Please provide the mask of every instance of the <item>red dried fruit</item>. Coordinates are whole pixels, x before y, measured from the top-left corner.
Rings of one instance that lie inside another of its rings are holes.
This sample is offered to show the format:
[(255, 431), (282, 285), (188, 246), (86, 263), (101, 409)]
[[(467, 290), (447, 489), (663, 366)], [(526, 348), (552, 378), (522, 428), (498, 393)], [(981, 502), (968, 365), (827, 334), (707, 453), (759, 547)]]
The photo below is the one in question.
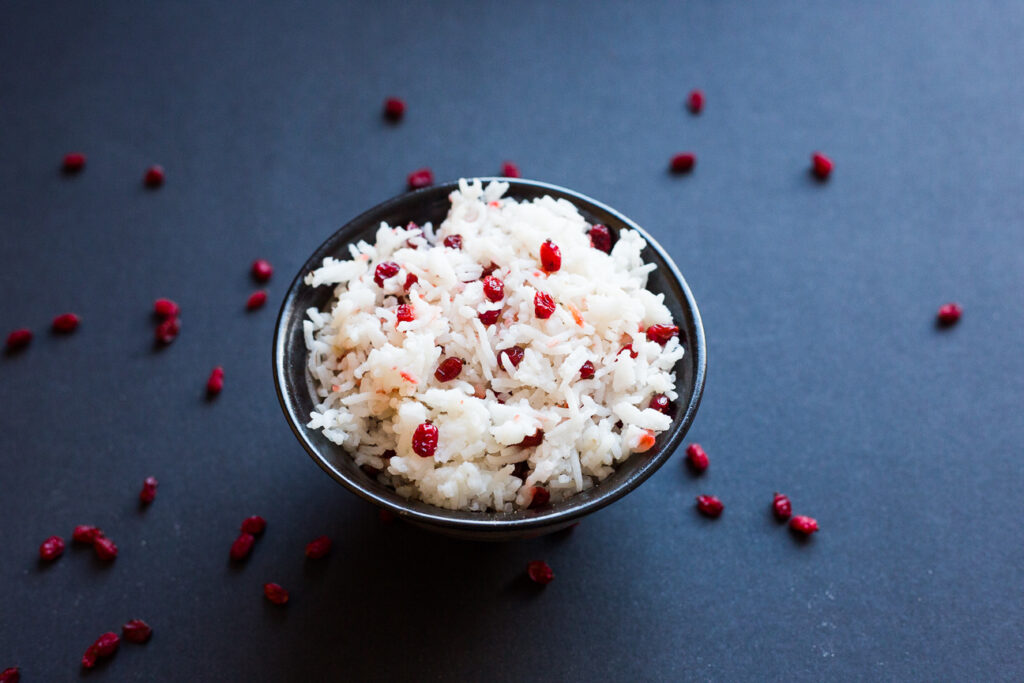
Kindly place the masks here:
[(784, 521), (790, 518), (792, 514), (792, 507), (790, 499), (785, 495), (775, 491), (772, 503), (772, 507), (773, 513), (778, 520)]
[(549, 319), (555, 310), (555, 304), (551, 296), (546, 293), (537, 291), (535, 294), (534, 300), (535, 316), (540, 319)]
[(432, 457), (436, 450), (438, 444), (439, 434), (438, 428), (428, 421), (420, 424), (416, 429), (412, 438), (412, 447), (414, 452), (421, 457)]
[(273, 267), (269, 262), (263, 259), (259, 259), (254, 261), (251, 267), (251, 274), (254, 279), (260, 282), (266, 282), (270, 280), (273, 273)]
[(20, 671), (19, 667), (10, 667), (0, 672), (0, 683), (19, 683), (20, 679)]
[(648, 340), (653, 341), (663, 346), (674, 336), (678, 336), (679, 332), (679, 328), (674, 325), (655, 324), (646, 329), (646, 336)]
[(605, 225), (599, 224), (594, 224), (588, 232), (592, 247), (606, 253), (610, 253), (612, 245), (612, 239), (610, 231)]
[(283, 605), (287, 603), (289, 598), (289, 592), (277, 583), (266, 583), (263, 588), (265, 597), (271, 602), (277, 605)]
[(75, 527), (72, 534), (72, 540), (76, 542), (91, 544), (93, 544), (97, 538), (103, 536), (102, 531), (97, 527), (85, 525), (80, 525)]
[(12, 331), (8, 336), (6, 342), (6, 347), (9, 351), (13, 351), (24, 348), (32, 341), (33, 334), (31, 330), (22, 328)]
[(155, 498), (158, 486), (158, 482), (156, 478), (151, 475), (144, 480), (139, 496), (141, 502), (147, 504), (151, 503)]
[(827, 180), (832, 172), (834, 166), (833, 162), (830, 158), (819, 152), (812, 153), (812, 165), (811, 170), (813, 175), (820, 180)]
[(105, 561), (112, 561), (118, 556), (118, 549), (115, 543), (111, 540), (103, 535), (98, 535), (93, 542), (93, 549), (98, 558)]
[(634, 359), (638, 357), (638, 352), (634, 350), (632, 344), (630, 343), (623, 346), (616, 355), (620, 355), (624, 352), (628, 352), (629, 356)]
[(461, 250), (463, 243), (463, 239), (461, 235), (449, 235), (444, 238), (443, 242), (443, 246), (454, 249)]
[(418, 189), (432, 185), (434, 182), (434, 177), (431, 168), (425, 167), (412, 172), (407, 177), (407, 183), (410, 190)]
[(51, 536), (45, 540), (40, 546), (39, 551), (40, 558), (45, 561), (53, 561), (63, 554), (65, 547), (65, 542), (60, 536)]
[(497, 357), (499, 365), (504, 366), (503, 355), (514, 368), (517, 368), (522, 361), (525, 355), (524, 350), (518, 346), (513, 346), (498, 351)]
[(374, 273), (374, 282), (380, 287), (384, 287), (384, 281), (398, 274), (400, 268), (398, 264), (393, 262), (382, 262), (376, 266)]
[(671, 403), (668, 397), (663, 394), (656, 394), (650, 399), (649, 407), (664, 414), (670, 414), (670, 407)]
[(76, 152), (65, 154), (62, 164), (62, 168), (65, 173), (76, 173), (82, 170), (86, 163), (86, 157), (83, 153)]
[(260, 516), (250, 516), (244, 520), (241, 526), (241, 532), (257, 535), (261, 535), (264, 531), (267, 524), (265, 519)]
[(167, 345), (173, 342), (180, 331), (181, 327), (180, 319), (176, 317), (172, 317), (161, 322), (157, 327), (155, 331), (155, 338), (157, 342), (162, 345)]
[(490, 264), (482, 269), (482, 273), (481, 277), (483, 278), (492, 275), (495, 271), (499, 269), (499, 266), (492, 262)]
[(703, 92), (698, 89), (694, 89), (689, 94), (687, 100), (687, 106), (691, 113), (698, 114), (702, 111), (704, 104), (705, 97)]
[(455, 357), (449, 357), (440, 363), (436, 369), (434, 375), (439, 382), (448, 382), (458, 377), (461, 372), (463, 365), (462, 359)]
[(580, 378), (585, 380), (594, 378), (595, 372), (595, 367), (592, 361), (586, 360), (582, 365), (579, 372)]
[(180, 312), (180, 308), (177, 303), (169, 299), (162, 298), (156, 300), (154, 303), (154, 312), (157, 317), (161, 319), (165, 319), (178, 316)]
[(550, 497), (550, 493), (545, 487), (534, 486), (531, 490), (532, 499), (527, 508), (533, 509), (541, 507), (549, 503)]
[(493, 302), (500, 302), (504, 297), (504, 283), (499, 279), (489, 275), (483, 278), (483, 292), (486, 298)]
[(165, 173), (163, 168), (159, 165), (153, 165), (145, 172), (144, 179), (144, 184), (150, 188), (156, 188), (162, 186), (165, 180)]
[(238, 561), (246, 558), (250, 553), (254, 544), (255, 538), (251, 533), (242, 532), (235, 540), (230, 547), (229, 555), (231, 560)]
[(501, 309), (486, 310), (479, 313), (479, 318), (484, 325), (492, 325), (497, 321), (501, 313)]
[(246, 305), (246, 309), (252, 311), (260, 308), (267, 302), (267, 293), (263, 290), (259, 290), (252, 293), (247, 300)]
[(305, 550), (306, 556), (312, 559), (320, 559), (324, 557), (329, 553), (332, 546), (332, 541), (328, 536), (324, 535), (317, 538), (308, 543)]
[(557, 271), (561, 268), (562, 259), (559, 247), (552, 240), (547, 240), (541, 245), (540, 252), (540, 259), (543, 270), (548, 273), (552, 273)]
[(554, 576), (552, 569), (545, 561), (530, 561), (527, 566), (527, 573), (530, 579), (534, 582), (541, 585), (545, 585), (549, 583), (553, 580)]
[(687, 460), (692, 469), (698, 472), (703, 472), (709, 467), (709, 459), (707, 454), (700, 444), (694, 443), (688, 446), (686, 450)]
[(224, 371), (221, 366), (217, 366), (212, 370), (207, 382), (206, 386), (207, 396), (216, 396), (222, 391), (224, 382)]
[(678, 174), (689, 173), (695, 166), (696, 162), (696, 158), (695, 154), (689, 152), (685, 152), (674, 155), (671, 159), (670, 164), (670, 170), (674, 173)]
[(406, 103), (401, 99), (394, 97), (389, 97), (385, 100), (383, 114), (385, 118), (393, 122), (397, 122), (403, 118), (406, 108)]
[(412, 305), (408, 304), (399, 304), (396, 309), (396, 318), (397, 322), (410, 322), (415, 320), (415, 314)]
[(56, 317), (52, 322), (52, 328), (54, 332), (64, 334), (73, 332), (78, 326), (80, 322), (80, 318), (76, 314), (70, 313), (66, 313)]
[(723, 503), (716, 497), (708, 495), (702, 495), (697, 497), (697, 509), (703, 514), (708, 517), (715, 518), (719, 517), (722, 513), (724, 509)]
[(505, 161), (502, 166), (501, 176), (511, 178), (520, 178), (521, 174), (517, 165), (511, 162)]
[(938, 310), (937, 317), (937, 322), (942, 326), (951, 326), (957, 323), (960, 319), (962, 315), (962, 306), (955, 302), (951, 302), (941, 306)]
[(526, 437), (517, 444), (518, 447), (534, 447), (538, 446), (543, 442), (544, 432), (542, 429), (538, 429), (532, 434)]
[(791, 530), (805, 536), (808, 536), (818, 531), (819, 529), (817, 521), (813, 518), (806, 516), (794, 516), (790, 521), (789, 526)]
[(151, 637), (152, 633), (152, 629), (145, 621), (138, 619), (133, 619), (126, 623), (122, 627), (122, 635), (124, 640), (135, 643), (140, 644), (147, 642)]
[(108, 632), (100, 636), (86, 651), (82, 659), (82, 667), (90, 669), (95, 666), (97, 659), (113, 655), (118, 649), (120, 638), (114, 632)]
[(412, 273), (408, 273), (405, 281), (403, 286), (405, 290), (409, 290), (414, 284), (418, 282), (418, 276)]

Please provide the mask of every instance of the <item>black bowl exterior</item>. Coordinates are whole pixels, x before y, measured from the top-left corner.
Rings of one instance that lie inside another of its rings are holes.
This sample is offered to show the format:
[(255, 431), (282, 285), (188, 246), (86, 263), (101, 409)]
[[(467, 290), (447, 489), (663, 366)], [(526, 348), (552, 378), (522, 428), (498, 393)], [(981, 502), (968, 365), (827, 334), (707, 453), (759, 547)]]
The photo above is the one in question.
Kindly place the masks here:
[(706, 351), (703, 327), (697, 305), (682, 275), (658, 243), (633, 221), (605, 205), (567, 189), (537, 181), (503, 178), (480, 178), (485, 184), (493, 179), (509, 183), (507, 196), (524, 201), (548, 195), (572, 201), (588, 222), (605, 224), (615, 236), (621, 228), (635, 229), (648, 241), (642, 257), (657, 266), (647, 279), (650, 291), (664, 294), (666, 304), (679, 328), (686, 354), (676, 367), (678, 399), (670, 428), (658, 436), (656, 446), (646, 453), (633, 453), (612, 475), (586, 491), (536, 510), (519, 510), (509, 513), (454, 511), (403, 498), (362, 471), (347, 452), (306, 425), (315, 403), (312, 379), (306, 369), (307, 357), (302, 324), (308, 308), (323, 309), (332, 297), (333, 287), (307, 287), (302, 281), (307, 273), (320, 266), (325, 257), (348, 258), (348, 244), (363, 239), (372, 242), (381, 222), (401, 226), (411, 221), (441, 223), (449, 208), (449, 194), (458, 188), (457, 182), (429, 187), (395, 197), (363, 213), (336, 232), (313, 253), (292, 282), (281, 307), (275, 333), (273, 356), (275, 383), (281, 407), (296, 437), (318, 465), (352, 492), (408, 521), (432, 530), (468, 539), (496, 540), (535, 536), (564, 528), (632, 491), (658, 469), (681, 443), (694, 418), (702, 396), (706, 371)]

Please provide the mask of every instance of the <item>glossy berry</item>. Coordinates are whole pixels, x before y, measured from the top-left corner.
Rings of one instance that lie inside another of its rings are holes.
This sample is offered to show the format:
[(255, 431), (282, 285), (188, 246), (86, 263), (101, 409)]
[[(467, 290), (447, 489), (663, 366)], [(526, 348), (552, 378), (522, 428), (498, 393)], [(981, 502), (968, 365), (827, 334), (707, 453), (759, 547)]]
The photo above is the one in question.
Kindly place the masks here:
[(638, 357), (638, 352), (634, 350), (634, 349), (631, 343), (630, 343), (623, 346), (616, 355), (620, 355), (624, 352), (628, 353), (630, 357), (634, 359)]
[(439, 432), (437, 427), (429, 422), (424, 422), (417, 427), (412, 438), (412, 447), (414, 452), (421, 457), (432, 457), (436, 451), (439, 438)]
[(449, 357), (440, 363), (436, 369), (434, 375), (439, 382), (447, 382), (453, 380), (458, 377), (462, 370), (463, 366), (463, 362), (460, 358), (454, 357)]
[(498, 265), (492, 262), (489, 265), (483, 268), (481, 276), (483, 278), (491, 275), (500, 268)]
[(263, 290), (257, 290), (249, 296), (246, 302), (246, 309), (250, 311), (261, 308), (267, 302), (267, 293)]
[(394, 97), (390, 97), (385, 100), (383, 112), (384, 117), (390, 121), (397, 122), (403, 118), (406, 108), (406, 103), (401, 99)]
[(408, 304), (399, 304), (396, 309), (396, 318), (397, 322), (410, 322), (415, 320), (415, 314), (412, 305)]
[(94, 667), (98, 659), (108, 657), (114, 654), (118, 649), (120, 638), (114, 632), (108, 632), (100, 636), (86, 651), (82, 658), (81, 662), (83, 668), (90, 669)]
[(772, 503), (772, 510), (775, 517), (780, 521), (784, 521), (790, 518), (792, 514), (792, 507), (790, 499), (786, 495), (776, 492), (774, 495)]
[(819, 527), (817, 521), (813, 518), (806, 516), (794, 516), (790, 521), (789, 526), (791, 530), (801, 535), (808, 536), (818, 531)]
[(812, 153), (812, 161), (811, 172), (816, 178), (823, 181), (828, 179), (832, 171), (834, 166), (833, 162), (830, 158), (819, 152)]
[(449, 235), (444, 238), (443, 242), (443, 246), (461, 251), (463, 243), (463, 239), (461, 235)]
[(531, 435), (527, 436), (516, 445), (523, 448), (539, 446), (543, 441), (544, 433), (543, 429), (538, 429)]
[(239, 561), (246, 558), (250, 553), (254, 544), (255, 539), (253, 535), (249, 533), (242, 532), (235, 540), (232, 544), (229, 551), (230, 560)]
[(670, 161), (670, 170), (676, 174), (683, 174), (691, 172), (695, 166), (696, 162), (696, 158), (695, 154), (689, 152), (685, 152), (674, 155)]
[(155, 300), (154, 305), (154, 314), (161, 319), (166, 319), (176, 317), (180, 314), (180, 308), (177, 303), (172, 300), (164, 298)]
[(39, 555), (42, 560), (47, 561), (53, 561), (63, 554), (65, 547), (65, 542), (60, 536), (51, 536), (42, 543), (39, 549)]
[(330, 551), (332, 545), (332, 541), (328, 536), (324, 535), (317, 538), (308, 543), (305, 550), (306, 556), (311, 559), (320, 559), (326, 556)]
[(127, 641), (134, 643), (141, 644), (149, 641), (152, 635), (152, 629), (145, 621), (138, 619), (133, 619), (126, 623), (122, 627), (122, 637)]
[(532, 495), (531, 501), (529, 504), (528, 508), (533, 509), (541, 507), (549, 503), (550, 497), (550, 493), (545, 487), (534, 486), (531, 491)]
[(504, 283), (499, 279), (489, 275), (483, 278), (483, 292), (486, 298), (493, 302), (500, 302), (504, 297)]
[(655, 342), (663, 346), (674, 336), (679, 335), (679, 327), (672, 325), (655, 324), (647, 328), (646, 333), (647, 339)]
[(585, 380), (594, 378), (595, 372), (595, 367), (592, 361), (586, 360), (582, 365), (579, 372), (580, 378)]
[(407, 183), (410, 190), (420, 189), (434, 184), (434, 177), (431, 169), (425, 167), (412, 172), (407, 177)]
[(163, 168), (158, 165), (153, 165), (146, 171), (143, 179), (146, 186), (150, 188), (157, 188), (163, 185), (165, 178), (165, 173)]
[(698, 89), (694, 89), (689, 94), (687, 100), (687, 107), (693, 115), (700, 114), (703, 109), (705, 98), (703, 92)]
[(85, 525), (79, 525), (74, 528), (72, 535), (72, 540), (79, 543), (93, 544), (97, 538), (103, 536), (102, 531), (96, 527)]
[(670, 407), (671, 403), (668, 397), (663, 394), (655, 394), (651, 399), (648, 407), (664, 414), (670, 414)]
[(104, 561), (111, 561), (117, 558), (118, 553), (118, 549), (115, 543), (107, 537), (100, 535), (93, 541), (93, 549), (98, 558)]
[(6, 342), (6, 347), (9, 351), (13, 351), (25, 348), (32, 341), (33, 333), (28, 329), (18, 329), (11, 332), (8, 336)]
[(592, 247), (606, 253), (610, 253), (612, 246), (612, 239), (610, 231), (605, 225), (600, 224), (596, 224), (592, 226), (588, 232)]
[(265, 519), (260, 516), (253, 515), (243, 520), (240, 531), (254, 535), (261, 535), (265, 530), (267, 523)]
[(180, 318), (172, 317), (161, 322), (157, 327), (155, 331), (155, 338), (157, 343), (161, 345), (167, 345), (173, 342), (179, 333), (181, 328)]
[(418, 282), (418, 276), (412, 273), (407, 273), (407, 275), (403, 285), (403, 288), (407, 291), (415, 284)]
[(86, 157), (83, 153), (73, 152), (65, 155), (62, 164), (62, 170), (66, 173), (70, 174), (79, 172), (83, 169), (86, 163)]
[(534, 308), (535, 316), (540, 319), (549, 319), (555, 310), (555, 304), (552, 298), (549, 294), (542, 292), (536, 292), (534, 299)]
[(384, 287), (384, 281), (398, 274), (400, 268), (398, 264), (393, 262), (382, 262), (376, 266), (374, 273), (374, 282), (380, 287)]
[(697, 509), (704, 515), (708, 517), (715, 518), (719, 517), (722, 513), (724, 509), (723, 503), (716, 497), (708, 495), (702, 495), (697, 497)]
[(951, 326), (955, 324), (960, 320), (963, 311), (962, 306), (955, 302), (951, 302), (939, 307), (937, 315), (937, 321), (940, 326)]
[(20, 671), (19, 667), (10, 667), (0, 672), (0, 683), (20, 683)]
[(554, 576), (552, 569), (545, 561), (530, 561), (527, 566), (527, 573), (530, 579), (537, 584), (544, 585), (548, 584), (553, 580)]
[(140, 491), (139, 498), (142, 503), (147, 504), (154, 502), (157, 493), (158, 481), (155, 477), (149, 476), (144, 479), (143, 485)]
[(522, 361), (525, 355), (524, 350), (518, 346), (514, 346), (499, 350), (497, 356), (499, 364), (504, 368), (504, 362), (503, 357), (507, 359), (508, 362), (513, 368), (517, 368)]
[(52, 323), (52, 328), (55, 333), (66, 334), (73, 332), (78, 327), (80, 320), (78, 316), (72, 313), (66, 313), (55, 317)]
[(267, 600), (276, 605), (283, 605), (287, 603), (289, 598), (289, 592), (277, 583), (266, 583), (264, 586), (264, 594)]
[(484, 325), (493, 325), (499, 318), (501, 313), (501, 309), (496, 309), (483, 311), (479, 313), (479, 318)]
[(699, 472), (705, 471), (709, 465), (709, 459), (707, 454), (700, 444), (694, 443), (688, 446), (686, 450), (687, 458), (687, 462), (694, 471)]
[(224, 369), (220, 366), (216, 366), (211, 372), (206, 385), (206, 391), (208, 396), (212, 397), (217, 395), (222, 391), (224, 383)]
[(254, 261), (251, 267), (251, 274), (254, 279), (260, 282), (266, 282), (271, 279), (273, 272), (273, 267), (269, 262), (263, 259), (259, 259)]
[(559, 248), (552, 240), (548, 240), (541, 245), (540, 252), (540, 259), (543, 270), (548, 273), (552, 273), (557, 271), (561, 268), (562, 258), (561, 253)]
[(518, 166), (511, 162), (507, 161), (502, 164), (501, 176), (511, 178), (520, 178), (521, 176)]

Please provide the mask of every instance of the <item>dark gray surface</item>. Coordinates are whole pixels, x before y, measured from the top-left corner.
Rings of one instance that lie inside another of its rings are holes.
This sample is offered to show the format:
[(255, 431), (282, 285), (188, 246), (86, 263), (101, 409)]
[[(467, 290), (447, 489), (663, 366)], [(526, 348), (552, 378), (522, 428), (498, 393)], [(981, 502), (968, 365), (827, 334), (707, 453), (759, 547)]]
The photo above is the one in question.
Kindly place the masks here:
[[(40, 334), (25, 355), (0, 359), (0, 668), (19, 664), (25, 681), (76, 679), (81, 652), (100, 633), (138, 616), (155, 626), (147, 646), (126, 645), (94, 680), (563, 679), (1019, 679), (1024, 675), (1022, 518), (1024, 214), (1022, 4), (689, 2), (671, 8), (569, 3), (325, 5), (314, 11), (284, 3), (234, 9), (149, 3), (6, 3), (0, 21), (0, 327), (32, 326)], [(692, 437), (704, 443), (714, 462), (700, 481), (672, 462), (637, 491), (564, 536), (503, 545), (474, 545), (378, 522), (375, 511), (324, 475), (295, 442), (276, 406), (269, 361), (273, 314), (288, 278), (314, 247), (348, 218), (402, 189), (407, 171), (430, 164), (440, 179), (496, 172), (505, 157), (519, 163), (527, 177), (562, 184), (609, 203), (647, 227), (674, 256), (701, 305), (709, 344), (709, 381)], [(35, 549), (46, 536), (89, 522), (103, 526), (122, 548), (112, 568), (73, 548), (47, 570), (36, 566)], [(766, 508), (776, 488), (823, 525), (819, 536), (802, 546), (771, 521)], [(156, 296), (174, 297), (184, 307), (182, 337), (163, 353), (152, 353), (149, 307)], [(270, 526), (244, 569), (229, 569), (226, 552), (242, 517), (265, 514)], [(267, 309), (247, 315), (248, 263), (269, 257), (277, 268)], [(549, 560), (558, 578), (540, 594), (522, 582), (523, 565), (535, 557)], [(827, 186), (808, 180), (808, 154), (819, 147), (838, 164)], [(380, 104), (392, 92), (409, 100), (408, 119), (396, 128), (380, 122)], [(82, 314), (83, 325), (72, 338), (50, 338), (48, 320), (67, 309)], [(699, 154), (693, 176), (675, 179), (663, 172), (670, 154), (682, 148)], [(955, 297), (967, 310), (957, 329), (936, 331), (933, 311)], [(302, 546), (321, 532), (336, 538), (328, 561), (305, 565)], [(728, 509), (715, 523), (693, 513), (694, 494), (720, 494)], [(215, 363), (226, 368), (226, 390), (213, 405), (201, 399), (206, 375)], [(142, 479), (151, 473), (161, 480), (159, 498), (142, 514), (134, 501)], [(293, 590), (285, 610), (266, 605), (259, 586), (271, 579)], [(65, 180), (56, 165), (72, 149), (90, 155), (84, 174)], [(165, 165), (168, 184), (156, 193), (140, 188), (141, 173), (152, 161)], [(690, 117), (681, 102), (694, 85), (708, 93), (705, 115)]]

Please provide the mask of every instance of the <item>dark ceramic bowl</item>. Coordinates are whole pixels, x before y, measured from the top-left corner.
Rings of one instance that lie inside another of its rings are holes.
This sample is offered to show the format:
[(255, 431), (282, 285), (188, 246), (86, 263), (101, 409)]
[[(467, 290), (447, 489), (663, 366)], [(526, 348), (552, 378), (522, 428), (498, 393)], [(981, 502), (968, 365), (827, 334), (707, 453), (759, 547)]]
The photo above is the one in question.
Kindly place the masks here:
[(649, 234), (619, 212), (571, 190), (535, 181), (500, 178), (511, 185), (506, 195), (521, 200), (549, 195), (572, 202), (589, 223), (603, 223), (615, 234), (622, 228), (636, 229), (648, 242), (642, 258), (658, 267), (649, 276), (648, 289), (665, 295), (665, 302), (680, 330), (680, 339), (687, 352), (676, 367), (678, 400), (675, 404), (672, 427), (659, 435), (655, 447), (644, 453), (634, 453), (611, 475), (592, 488), (563, 501), (534, 510), (519, 510), (509, 513), (454, 511), (403, 498), (364, 473), (344, 450), (305, 425), (315, 404), (312, 380), (306, 370), (307, 354), (301, 329), (307, 308), (324, 309), (334, 290), (328, 286), (313, 288), (302, 284), (303, 276), (320, 265), (325, 256), (348, 258), (347, 245), (362, 238), (371, 242), (381, 221), (394, 225), (431, 221), (438, 226), (449, 210), (448, 195), (459, 186), (454, 182), (406, 193), (372, 208), (338, 230), (311, 255), (293, 281), (284, 300), (277, 323), (273, 349), (275, 383), (280, 403), (293, 432), (314, 461), (328, 474), (356, 494), (403, 519), (429, 529), (464, 538), (496, 540), (539, 535), (561, 529), (626, 495), (653, 474), (679, 446), (692, 422), (701, 400), (706, 370), (705, 340), (699, 311), (690, 290), (672, 260)]

